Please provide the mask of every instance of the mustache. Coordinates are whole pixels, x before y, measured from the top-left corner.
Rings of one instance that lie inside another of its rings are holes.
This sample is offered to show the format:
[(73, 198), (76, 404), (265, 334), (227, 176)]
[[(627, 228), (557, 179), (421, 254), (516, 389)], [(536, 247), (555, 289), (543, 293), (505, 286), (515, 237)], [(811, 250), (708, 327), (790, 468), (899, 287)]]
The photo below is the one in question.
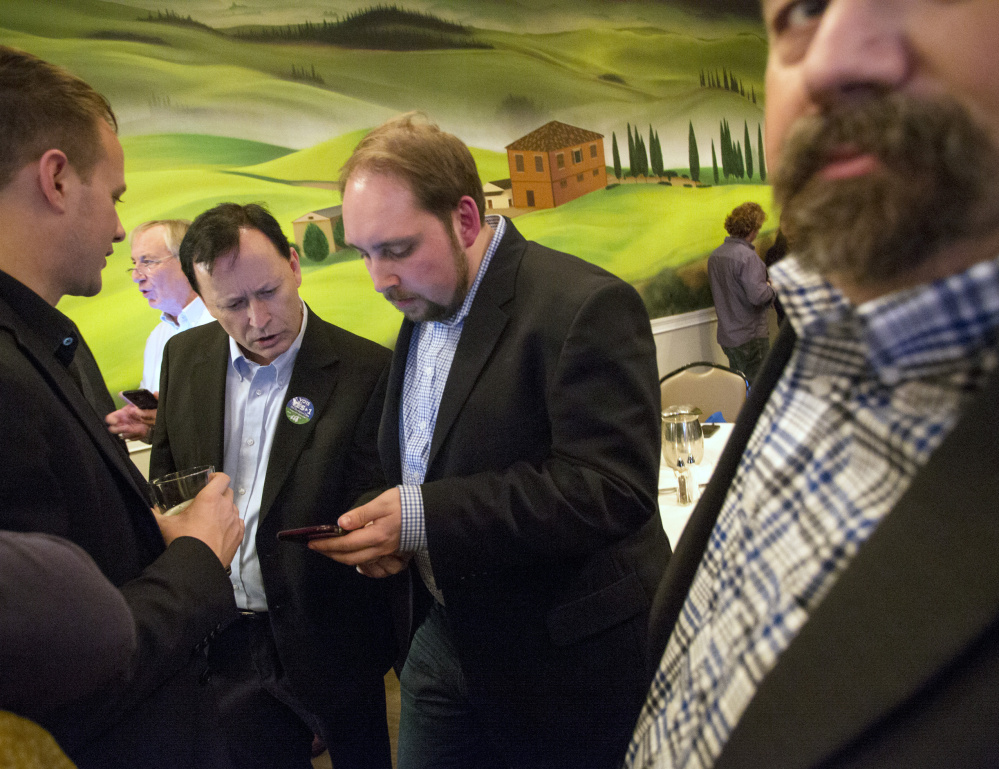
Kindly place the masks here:
[(410, 294), (400, 290), (397, 286), (393, 286), (384, 292), (383, 296), (390, 301), (404, 301), (417, 298), (417, 294)]
[(926, 100), (887, 91), (859, 103), (835, 106), (820, 115), (803, 118), (787, 140), (781, 165), (773, 180), (776, 201), (782, 205), (808, 185), (825, 166), (844, 153), (873, 155), (890, 172), (907, 174), (916, 181), (931, 173), (939, 185), (953, 188), (958, 196), (967, 179), (968, 147), (988, 146), (993, 142), (985, 130), (972, 120), (963, 106), (949, 98)]

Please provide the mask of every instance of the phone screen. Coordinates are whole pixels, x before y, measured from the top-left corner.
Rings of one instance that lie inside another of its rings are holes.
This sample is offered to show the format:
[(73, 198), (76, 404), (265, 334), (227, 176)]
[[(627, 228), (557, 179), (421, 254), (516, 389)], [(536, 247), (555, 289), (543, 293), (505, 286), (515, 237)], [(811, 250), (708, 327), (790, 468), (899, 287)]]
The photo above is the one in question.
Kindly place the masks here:
[(296, 529), (282, 530), (277, 533), (277, 539), (284, 541), (308, 542), (314, 539), (342, 536), (350, 532), (334, 524), (324, 524)]
[(156, 409), (158, 405), (157, 397), (147, 389), (127, 390), (121, 393), (121, 397), (126, 401), (134, 405), (138, 408), (144, 410)]

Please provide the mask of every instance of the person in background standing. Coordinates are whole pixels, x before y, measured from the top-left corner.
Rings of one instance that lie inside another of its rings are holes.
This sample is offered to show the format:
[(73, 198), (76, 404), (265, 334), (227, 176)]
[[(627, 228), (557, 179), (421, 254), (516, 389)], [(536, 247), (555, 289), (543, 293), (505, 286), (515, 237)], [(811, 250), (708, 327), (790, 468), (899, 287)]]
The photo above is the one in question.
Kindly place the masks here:
[(768, 281), (766, 267), (752, 246), (766, 218), (766, 214), (757, 203), (747, 202), (735, 208), (726, 218), (724, 226), (728, 236), (708, 259), (708, 276), (718, 320), (717, 340), (728, 358), (731, 367), (743, 373), (749, 382), (753, 382), (769, 349), (769, 338), (767, 313), (775, 295)]

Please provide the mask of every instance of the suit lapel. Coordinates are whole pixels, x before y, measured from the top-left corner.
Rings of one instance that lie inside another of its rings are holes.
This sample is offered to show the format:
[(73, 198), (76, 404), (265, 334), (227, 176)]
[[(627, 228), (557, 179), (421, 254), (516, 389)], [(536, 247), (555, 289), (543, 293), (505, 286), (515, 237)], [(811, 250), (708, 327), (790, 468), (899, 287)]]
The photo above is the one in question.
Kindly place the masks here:
[(993, 446), (999, 428), (999, 373), (965, 411), (965, 415), (838, 580), (761, 686), (732, 735), (716, 767), (765, 766), (775, 769), (795, 769), (815, 766), (858, 739), (865, 731), (915, 695), (965, 649), (999, 616), (999, 558), (999, 521), (992, 501), (999, 496), (999, 458)]
[(265, 517), (296, 463), (298, 458), (313, 432), (321, 414), (327, 409), (337, 382), (336, 370), (338, 357), (329, 338), (330, 327), (310, 310), (302, 345), (297, 355), (286, 395), (286, 401), (296, 397), (306, 398), (312, 403), (314, 410), (312, 418), (302, 424), (295, 424), (283, 414), (285, 404), (278, 404), (280, 411), (270, 453), (261, 504), (260, 519)]
[[(70, 412), (79, 422), (111, 468), (126, 479), (126, 483), (145, 507), (149, 506), (149, 495), (145, 479), (128, 456), (124, 445), (108, 431), (107, 427), (84, 396), (70, 374), (49, 354), (45, 354), (45, 343), (30, 330), (24, 327), (9, 308), (0, 303), (0, 309), (6, 309), (0, 320), (13, 333), (22, 352), (65, 404)], [(144, 520), (136, 523), (157, 548), (162, 548), (162, 539), (151, 513)]]
[(402, 324), (393, 353), (387, 386), (386, 398), (379, 427), (378, 443), (380, 460), (388, 482), (393, 483), (400, 482), (402, 478), (400, 436), (400, 410), (405, 371), (411, 339), (415, 325), (406, 319)]
[(229, 337), (220, 324), (215, 323), (210, 326), (213, 330), (213, 339), (201, 349), (200, 356), (192, 370), (199, 373), (199, 384), (191, 390), (192, 400), (183, 412), (190, 415), (193, 432), (189, 433), (196, 445), (210, 447), (209, 461), (219, 471), (223, 470), (225, 445), (224, 430), (227, 371), (230, 363)]
[(464, 324), (439, 407), (429, 455), (427, 476), (430, 477), (433, 463), (493, 351), (509, 320), (508, 314), (501, 307), (513, 297), (515, 280), (526, 242), (508, 220), (503, 239), (499, 244), (481, 281)]

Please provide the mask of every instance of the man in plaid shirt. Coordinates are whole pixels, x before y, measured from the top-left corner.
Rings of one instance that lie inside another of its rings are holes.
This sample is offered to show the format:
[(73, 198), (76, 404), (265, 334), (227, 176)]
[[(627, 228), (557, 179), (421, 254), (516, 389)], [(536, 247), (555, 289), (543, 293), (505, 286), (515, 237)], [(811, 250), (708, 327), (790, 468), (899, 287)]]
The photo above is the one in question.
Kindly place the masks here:
[(885, 767), (996, 766), (999, 762), (999, 532), (996, 436), (999, 431), (999, 75), (980, 63), (994, 59), (999, 37), (999, 13), (993, 0), (830, 0), (822, 2), (763, 1), (770, 42), (767, 82), (767, 132), (775, 192), (794, 251), (770, 276), (789, 319), (758, 379), (721, 461), (672, 558), (652, 612), (652, 650), (664, 650), (625, 760), (628, 767)]

